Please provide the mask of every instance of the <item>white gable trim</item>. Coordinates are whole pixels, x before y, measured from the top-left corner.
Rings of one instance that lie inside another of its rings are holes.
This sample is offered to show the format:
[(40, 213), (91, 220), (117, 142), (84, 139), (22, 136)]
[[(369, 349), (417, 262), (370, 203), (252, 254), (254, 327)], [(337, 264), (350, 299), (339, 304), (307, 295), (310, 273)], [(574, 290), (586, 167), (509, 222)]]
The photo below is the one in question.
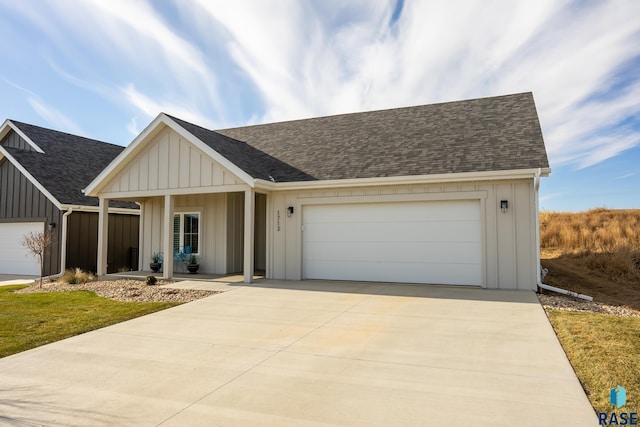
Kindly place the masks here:
[(252, 177), (223, 156), (196, 137), (162, 112), (129, 144), (129, 146), (118, 155), (84, 190), (84, 194), (97, 197), (101, 189), (105, 187), (126, 165), (129, 159), (131, 159), (140, 152), (153, 137), (159, 133), (163, 126), (167, 126), (209, 156), (215, 161), (235, 175), (246, 184), (253, 188), (255, 181)]
[(5, 121), (0, 129), (0, 140), (4, 138), (12, 130), (15, 132), (31, 146), (35, 151), (40, 153), (44, 153), (44, 151), (28, 137), (13, 123), (9, 119), (5, 120)]
[(61, 203), (42, 185), (14, 158), (0, 145), (0, 160), (5, 157), (41, 192), (59, 209), (61, 209)]
[(185, 129), (174, 121), (162, 113), (168, 125), (170, 122), (170, 127), (201, 150), (209, 155), (217, 162), (227, 169), (243, 181), (243, 182), (251, 187), (255, 186), (255, 179), (245, 172), (225, 157), (210, 147)]

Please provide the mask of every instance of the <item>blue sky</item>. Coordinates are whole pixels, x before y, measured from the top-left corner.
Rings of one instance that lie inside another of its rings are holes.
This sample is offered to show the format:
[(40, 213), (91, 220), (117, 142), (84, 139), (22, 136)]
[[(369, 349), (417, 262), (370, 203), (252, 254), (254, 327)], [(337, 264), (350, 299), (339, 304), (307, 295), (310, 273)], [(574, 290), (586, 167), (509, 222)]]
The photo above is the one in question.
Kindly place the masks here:
[(553, 172), (541, 186), (541, 209), (575, 211), (597, 207), (640, 208), (640, 4), (637, 0), (525, 1), (503, 0), (388, 0), (247, 1), (177, 0), (147, 1), (129, 0), (0, 0), (0, 119), (10, 118), (126, 146), (161, 110), (212, 129), (324, 115), (389, 108), (533, 91)]

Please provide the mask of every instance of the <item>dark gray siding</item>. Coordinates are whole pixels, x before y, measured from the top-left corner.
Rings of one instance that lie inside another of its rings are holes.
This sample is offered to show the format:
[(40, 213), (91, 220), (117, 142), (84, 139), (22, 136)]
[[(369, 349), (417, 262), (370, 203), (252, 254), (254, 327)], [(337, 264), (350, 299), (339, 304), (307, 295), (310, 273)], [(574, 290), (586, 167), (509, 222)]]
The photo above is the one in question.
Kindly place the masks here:
[(4, 146), (9, 147), (17, 148), (29, 151), (35, 151), (31, 145), (30, 145), (22, 138), (15, 132), (10, 132), (3, 140), (0, 144)]
[[(60, 270), (61, 211), (15, 167), (6, 159), (1, 159), (0, 164), (0, 222), (41, 222), (45, 224), (56, 223), (56, 227), (52, 230), (54, 243), (46, 253), (44, 265), (44, 275), (50, 275), (57, 274)], [(16, 245), (21, 244), (16, 241)]]
[[(98, 214), (87, 212), (73, 212), (67, 218), (68, 223), (66, 268), (80, 268), (86, 271), (96, 272), (97, 260)], [(139, 242), (139, 215), (109, 214), (108, 273), (138, 269), (137, 257)]]

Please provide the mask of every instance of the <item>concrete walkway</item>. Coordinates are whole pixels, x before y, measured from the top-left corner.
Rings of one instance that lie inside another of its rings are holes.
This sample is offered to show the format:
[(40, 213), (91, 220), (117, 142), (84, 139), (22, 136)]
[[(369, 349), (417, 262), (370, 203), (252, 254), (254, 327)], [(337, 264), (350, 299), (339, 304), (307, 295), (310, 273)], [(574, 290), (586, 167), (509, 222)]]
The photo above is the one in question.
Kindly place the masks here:
[(35, 280), (39, 279), (39, 276), (16, 275), (14, 274), (0, 274), (0, 286), (4, 286), (20, 284), (31, 284)]
[(253, 426), (428, 426), (433, 425), (498, 426), (597, 426), (594, 413), (543, 312), (533, 293), (446, 287), (359, 283), (262, 281), (254, 285), (228, 284), (224, 293), (15, 355), (0, 359), (0, 424), (20, 425)]

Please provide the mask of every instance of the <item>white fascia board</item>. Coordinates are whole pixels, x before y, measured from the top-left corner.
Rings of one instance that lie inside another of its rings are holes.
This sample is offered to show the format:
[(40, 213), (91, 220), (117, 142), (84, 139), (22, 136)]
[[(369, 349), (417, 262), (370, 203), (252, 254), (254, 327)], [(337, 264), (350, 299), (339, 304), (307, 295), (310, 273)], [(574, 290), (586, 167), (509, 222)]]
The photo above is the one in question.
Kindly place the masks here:
[(223, 156), (214, 150), (163, 113), (161, 113), (103, 170), (83, 191), (86, 195), (97, 197), (100, 189), (116, 174), (126, 165), (126, 159), (135, 155), (157, 134), (163, 125), (168, 127), (190, 142), (202, 151), (206, 153), (214, 160), (229, 170), (252, 188), (255, 184), (254, 179)]
[(239, 178), (246, 184), (253, 188), (255, 185), (255, 179), (222, 155), (195, 136), (170, 118), (163, 114), (165, 123), (182, 136), (202, 151), (208, 154), (214, 160), (230, 171)]
[[(61, 206), (61, 210), (66, 210), (73, 209), (74, 212), (80, 211), (81, 212), (99, 212), (99, 207), (95, 206), (75, 205), (63, 204)], [(140, 215), (140, 209), (122, 208), (109, 208), (109, 213), (119, 214), (123, 214)]]
[[(260, 179), (256, 179), (256, 188), (271, 191), (319, 189), (320, 188), (331, 188), (354, 187), (389, 185), (401, 185), (458, 182), (487, 181), (513, 179), (525, 179), (529, 178), (533, 179), (540, 169), (523, 169), (516, 170), (455, 173), (445, 174), (391, 177), (382, 177), (355, 179), (304, 181), (280, 183), (275, 183)], [(548, 176), (551, 171), (549, 167), (541, 170), (541, 176)]]
[(9, 120), (7, 118), (0, 129), (0, 140), (2, 139), (12, 130), (18, 134), (22, 138), (38, 153), (44, 153), (44, 151), (28, 137), (14, 124)]
[(138, 200), (151, 197), (178, 196), (184, 195), (201, 194), (226, 193), (233, 192), (241, 192), (251, 188), (246, 184), (231, 184), (231, 185), (199, 187), (192, 187), (154, 190), (143, 190), (131, 192), (116, 192), (112, 193), (106, 192), (100, 194), (101, 197), (116, 200)]
[(61, 209), (61, 205), (59, 201), (40, 183), (14, 158), (0, 145), (0, 154), (5, 157), (41, 192), (59, 209)]

